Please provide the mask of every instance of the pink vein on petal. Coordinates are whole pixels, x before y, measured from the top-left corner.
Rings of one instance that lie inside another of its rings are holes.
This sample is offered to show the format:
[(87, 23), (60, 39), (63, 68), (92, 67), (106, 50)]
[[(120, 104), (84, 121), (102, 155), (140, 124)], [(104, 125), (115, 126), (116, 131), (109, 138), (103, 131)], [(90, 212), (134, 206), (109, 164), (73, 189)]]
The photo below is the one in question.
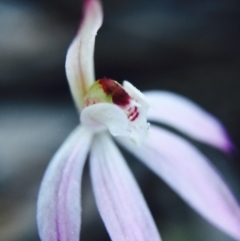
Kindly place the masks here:
[(39, 233), (42, 241), (52, 241), (56, 240), (61, 241), (78, 241), (79, 237), (80, 227), (81, 222), (80, 217), (81, 208), (80, 203), (80, 187), (82, 170), (91, 142), (91, 135), (84, 127), (78, 127), (63, 144), (53, 158), (48, 167), (41, 185), (38, 199), (37, 212), (37, 218)]
[(134, 178), (119, 151), (109, 136), (105, 134), (101, 134), (93, 141), (93, 146), (91, 150), (90, 161), (91, 178), (92, 180), (95, 197), (99, 211), (112, 240), (117, 241), (137, 240), (138, 241), (159, 241), (161, 240), (151, 215), (139, 188)]

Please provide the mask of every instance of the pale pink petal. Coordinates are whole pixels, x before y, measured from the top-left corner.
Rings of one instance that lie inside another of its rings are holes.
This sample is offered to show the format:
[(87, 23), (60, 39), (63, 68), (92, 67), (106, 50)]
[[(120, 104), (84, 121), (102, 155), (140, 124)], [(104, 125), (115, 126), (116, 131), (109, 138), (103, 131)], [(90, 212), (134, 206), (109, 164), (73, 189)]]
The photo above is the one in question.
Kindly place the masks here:
[(39, 194), (37, 208), (37, 220), (40, 237), (42, 241), (79, 241), (80, 225), (81, 221), (80, 217), (81, 213), (80, 200), (80, 186), (83, 167), (91, 142), (91, 135), (84, 127), (78, 127), (63, 144), (54, 156), (49, 165), (43, 179)]
[(74, 99), (75, 103), (80, 111), (82, 107), (82, 100), (91, 84), (95, 81), (94, 72), (94, 62), (93, 58), (95, 39), (98, 30), (102, 24), (103, 16), (101, 4), (98, 0), (85, 0), (84, 9), (84, 15), (77, 35), (70, 46), (67, 53), (66, 62), (66, 72), (72, 95)]
[(111, 139), (105, 134), (99, 134), (94, 141), (90, 157), (91, 170), (91, 174), (94, 192), (98, 208), (112, 240), (117, 241), (160, 241), (160, 237), (151, 215), (140, 190), (134, 178), (119, 151)]
[(240, 240), (240, 208), (237, 202), (221, 177), (214, 167), (209, 162), (206, 157), (199, 152), (196, 148), (182, 138), (164, 129), (151, 126), (150, 130), (149, 137), (143, 145), (138, 148), (125, 138), (117, 139), (120, 143), (122, 145), (140, 159), (168, 184), (191, 206), (210, 222), (220, 229), (236, 239), (236, 240)]
[(230, 140), (224, 128), (220, 122), (214, 117), (208, 113), (199, 106), (186, 98), (176, 94), (170, 92), (164, 91), (148, 91), (144, 93), (152, 105), (148, 113), (149, 120), (160, 122), (168, 125), (178, 129), (193, 138), (206, 143), (223, 150), (227, 152), (231, 151), (232, 145)]

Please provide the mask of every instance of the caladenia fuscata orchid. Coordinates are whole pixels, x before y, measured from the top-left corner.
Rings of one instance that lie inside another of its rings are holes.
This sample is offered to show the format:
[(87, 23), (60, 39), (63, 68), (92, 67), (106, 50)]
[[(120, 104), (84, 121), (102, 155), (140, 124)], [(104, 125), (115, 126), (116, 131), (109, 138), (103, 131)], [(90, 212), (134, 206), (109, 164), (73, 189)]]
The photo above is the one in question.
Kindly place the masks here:
[(208, 221), (236, 240), (240, 240), (240, 207), (231, 192), (217, 171), (203, 154), (190, 143), (172, 132), (148, 123), (146, 119), (171, 125), (195, 140), (206, 143), (225, 152), (229, 152), (231, 148), (231, 143), (221, 124), (212, 116), (190, 101), (183, 97), (166, 91), (148, 91), (143, 94), (128, 82), (124, 81), (122, 85), (110, 79), (102, 78), (95, 81), (93, 58), (95, 36), (102, 23), (102, 9), (99, 0), (85, 0), (84, 7), (84, 16), (79, 30), (67, 53), (66, 64), (66, 72), (72, 94), (79, 112), (81, 124), (73, 131), (54, 156), (49, 165), (43, 179), (39, 194), (37, 210), (37, 220), (40, 237), (42, 241), (75, 241), (79, 240), (81, 222), (81, 178), (84, 164), (89, 152), (91, 176), (95, 198), (100, 214), (113, 241), (159, 241), (161, 238), (142, 194), (124, 159), (112, 139), (113, 138), (130, 152), (137, 157), (158, 175), (194, 209)]

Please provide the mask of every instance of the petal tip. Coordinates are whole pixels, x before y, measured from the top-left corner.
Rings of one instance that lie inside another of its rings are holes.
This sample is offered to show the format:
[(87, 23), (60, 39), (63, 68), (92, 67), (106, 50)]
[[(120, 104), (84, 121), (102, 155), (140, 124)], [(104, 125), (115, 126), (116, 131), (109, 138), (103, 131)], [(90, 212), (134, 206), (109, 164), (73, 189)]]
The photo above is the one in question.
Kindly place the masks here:
[(221, 149), (226, 153), (228, 154), (232, 154), (235, 150), (235, 146), (230, 138), (227, 134), (225, 134), (225, 138), (226, 142), (224, 144)]
[(103, 18), (103, 13), (101, 1), (97, 0), (86, 0), (84, 1), (83, 10), (83, 21), (85, 21), (85, 19), (90, 18), (93, 20), (91, 21), (95, 21), (95, 24), (97, 28), (100, 28), (101, 24), (102, 26)]
[(219, 127), (219, 133), (220, 133), (216, 139), (218, 139), (218, 143), (215, 143), (215, 146), (219, 149), (226, 153), (227, 154), (232, 154), (235, 150), (236, 149), (234, 144), (229, 135), (228, 132), (224, 126), (220, 121), (216, 119), (217, 123)]

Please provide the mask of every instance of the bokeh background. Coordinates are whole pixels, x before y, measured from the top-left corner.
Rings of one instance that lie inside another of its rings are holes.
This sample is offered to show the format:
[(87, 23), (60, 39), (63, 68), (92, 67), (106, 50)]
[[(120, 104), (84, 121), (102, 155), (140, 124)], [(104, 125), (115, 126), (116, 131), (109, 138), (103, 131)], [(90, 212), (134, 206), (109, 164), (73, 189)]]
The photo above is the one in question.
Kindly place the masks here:
[[(149, 1), (139, 0), (103, 0), (105, 17), (103, 26), (97, 36), (95, 56), (96, 78), (107, 77), (121, 81), (127, 79), (141, 90), (150, 89), (170, 90), (188, 97), (213, 114), (223, 122), (235, 145), (235, 151), (231, 156), (227, 156), (219, 151), (202, 144), (194, 142), (211, 160), (219, 169), (240, 201), (240, 130), (239, 126), (240, 118), (240, 2), (236, 0), (153, 0)], [(39, 186), (45, 169), (49, 161), (59, 146), (79, 121), (68, 87), (64, 70), (64, 62), (67, 49), (76, 32), (81, 14), (81, 0), (0, 0), (0, 241), (38, 241), (35, 218), (36, 202)], [(186, 241), (195, 240), (234, 241), (210, 225), (193, 211), (165, 184), (139, 162), (125, 152), (129, 165), (134, 173), (152, 212), (163, 239), (167, 241)], [(96, 209), (88, 172), (88, 164), (86, 164), (83, 180), (83, 218), (81, 241), (101, 240), (108, 241), (109, 237)]]

